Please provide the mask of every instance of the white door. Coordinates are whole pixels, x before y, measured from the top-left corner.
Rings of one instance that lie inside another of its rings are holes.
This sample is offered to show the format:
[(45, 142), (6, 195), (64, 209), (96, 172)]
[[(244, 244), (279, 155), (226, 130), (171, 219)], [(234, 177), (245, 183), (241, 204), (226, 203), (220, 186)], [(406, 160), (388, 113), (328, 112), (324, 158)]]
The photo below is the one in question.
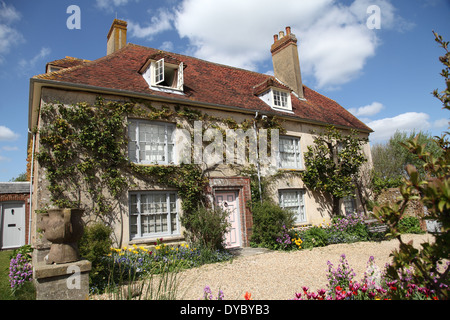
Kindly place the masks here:
[(236, 195), (236, 192), (216, 192), (215, 198), (216, 204), (223, 208), (223, 209), (229, 213), (228, 221), (231, 225), (226, 235), (226, 248), (240, 247), (241, 243), (239, 215), (239, 201)]
[(9, 249), (21, 247), (25, 244), (25, 230), (24, 226), (25, 218), (25, 203), (1, 203), (2, 213), (2, 234), (2, 249)]

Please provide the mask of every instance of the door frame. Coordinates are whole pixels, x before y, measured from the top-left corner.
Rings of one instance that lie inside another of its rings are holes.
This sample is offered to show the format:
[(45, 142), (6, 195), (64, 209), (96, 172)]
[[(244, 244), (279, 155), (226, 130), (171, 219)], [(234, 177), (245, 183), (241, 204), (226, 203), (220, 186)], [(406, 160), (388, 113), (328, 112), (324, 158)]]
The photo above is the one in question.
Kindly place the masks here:
[[(219, 194), (234, 194), (235, 198), (236, 206), (236, 217), (237, 223), (236, 232), (236, 236), (238, 239), (237, 243), (239, 244), (235, 246), (226, 247), (229, 248), (238, 248), (243, 246), (243, 240), (241, 222), (241, 216), (240, 203), (239, 190), (229, 190), (219, 189), (214, 191), (214, 203), (216, 206), (216, 196)], [(230, 216), (229, 214), (228, 217)]]
[[(5, 201), (0, 203), (0, 235), (1, 233), (0, 242), (0, 249), (5, 250), (18, 248), (25, 244), (26, 244), (25, 238), (26, 224), (26, 201)], [(5, 228), (4, 221), (5, 223), (4, 209), (5, 205), (14, 205), (18, 208), (19, 206), (23, 211), (20, 221), (20, 226), (21, 230), (18, 231), (20, 232), (19, 239), (19, 244), (17, 245), (9, 246), (5, 247), (4, 244)]]

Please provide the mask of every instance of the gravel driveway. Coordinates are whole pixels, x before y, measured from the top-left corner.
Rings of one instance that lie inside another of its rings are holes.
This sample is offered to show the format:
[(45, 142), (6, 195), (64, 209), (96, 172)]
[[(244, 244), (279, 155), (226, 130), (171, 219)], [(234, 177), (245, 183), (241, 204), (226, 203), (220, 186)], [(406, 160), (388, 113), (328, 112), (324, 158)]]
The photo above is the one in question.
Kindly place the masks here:
[[(202, 297), (204, 287), (209, 285), (215, 298), (219, 290), (223, 290), (226, 300), (242, 300), (246, 291), (250, 292), (253, 300), (285, 300), (293, 298), (295, 292), (301, 292), (303, 286), (308, 286), (312, 292), (322, 288), (326, 289), (327, 281), (327, 261), (331, 261), (336, 269), (342, 254), (346, 255), (349, 264), (356, 274), (355, 279), (359, 281), (363, 276), (370, 256), (374, 256), (376, 265), (381, 269), (391, 261), (390, 253), (399, 246), (398, 240), (377, 242), (361, 242), (349, 244), (337, 244), (319, 248), (289, 252), (272, 251), (260, 254), (239, 257), (230, 262), (207, 265), (181, 272), (179, 282), (178, 299), (191, 300), (196, 300)], [(413, 239), (413, 243), (417, 248), (421, 242), (433, 240), (433, 236), (429, 234), (422, 235), (404, 235), (403, 239), (407, 242)]]

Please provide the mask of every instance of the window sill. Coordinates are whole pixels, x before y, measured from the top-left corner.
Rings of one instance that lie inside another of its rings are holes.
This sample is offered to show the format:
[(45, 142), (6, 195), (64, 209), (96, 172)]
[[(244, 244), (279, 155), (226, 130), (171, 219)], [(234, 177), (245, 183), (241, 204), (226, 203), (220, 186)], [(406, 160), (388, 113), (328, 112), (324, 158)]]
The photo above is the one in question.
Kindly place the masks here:
[(179, 234), (176, 234), (172, 235), (165, 235), (167, 236), (162, 235), (159, 237), (148, 237), (134, 238), (129, 241), (128, 244), (131, 245), (135, 244), (136, 245), (154, 245), (157, 241), (158, 240), (163, 239), (162, 243), (169, 244), (175, 242), (180, 242), (185, 241), (184, 237), (183, 237)]
[(182, 89), (178, 89), (170, 87), (154, 85), (152, 85), (151, 84), (150, 89), (161, 92), (169, 93), (173, 93), (181, 95), (185, 95), (185, 94)]
[(278, 168), (279, 171), (286, 172), (302, 172), (306, 170), (302, 168), (301, 169), (291, 168), (290, 168)]
[(165, 164), (147, 163), (141, 163), (131, 162), (133, 165), (143, 167), (172, 167), (179, 166), (174, 163), (169, 164)]

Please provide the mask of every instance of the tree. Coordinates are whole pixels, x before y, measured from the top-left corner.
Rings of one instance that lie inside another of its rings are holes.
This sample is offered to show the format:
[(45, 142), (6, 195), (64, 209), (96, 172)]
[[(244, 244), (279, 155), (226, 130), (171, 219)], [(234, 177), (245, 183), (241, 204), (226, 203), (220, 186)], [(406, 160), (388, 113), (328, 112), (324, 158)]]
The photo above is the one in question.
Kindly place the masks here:
[(10, 182), (24, 182), (28, 181), (27, 173), (25, 172), (20, 174), (16, 177), (11, 179)]
[[(376, 209), (375, 214), (381, 221), (389, 226), (391, 234), (399, 240), (399, 249), (392, 253), (393, 263), (387, 270), (391, 277), (398, 280), (406, 275), (410, 266), (414, 266), (414, 273), (407, 275), (413, 278), (413, 283), (426, 286), (429, 290), (433, 290), (439, 299), (448, 299), (450, 282), (448, 275), (450, 271), (450, 265), (443, 262), (450, 260), (450, 149), (449, 132), (445, 132), (441, 137), (436, 137), (432, 140), (441, 151), (438, 157), (426, 151), (424, 144), (420, 144), (418, 136), (404, 143), (405, 148), (420, 159), (420, 166), (409, 165), (405, 168), (409, 176), (400, 187), (401, 199), (393, 206), (384, 206)], [(423, 218), (437, 221), (441, 226), (440, 232), (435, 235), (434, 241), (421, 244), (422, 249), (417, 249), (410, 243), (405, 243), (400, 235), (399, 224), (400, 220), (404, 215), (409, 202), (414, 199), (419, 199), (427, 209), (427, 215)], [(444, 105), (443, 109), (450, 110), (450, 82), (449, 78), (450, 62), (450, 53), (448, 49), (449, 42), (443, 41), (442, 37), (433, 32), (436, 40), (444, 49), (447, 53), (439, 59), (445, 66), (441, 74), (445, 79), (446, 89), (440, 93), (435, 89), (434, 94)], [(420, 175), (420, 169), (426, 173), (424, 177)]]
[(308, 188), (330, 195), (332, 199), (332, 215), (337, 217), (340, 213), (339, 207), (341, 198), (348, 197), (355, 197), (356, 181), (358, 179), (360, 168), (367, 160), (362, 151), (362, 147), (367, 141), (367, 139), (359, 137), (357, 132), (353, 129), (349, 134), (345, 135), (334, 127), (330, 126), (322, 133), (316, 135), (313, 145), (308, 147), (305, 157), (306, 170), (302, 174), (302, 179)]
[(439, 156), (441, 151), (430, 134), (422, 132), (417, 133), (414, 131), (410, 133), (397, 131), (389, 140), (386, 144), (375, 144), (371, 149), (373, 166), (372, 179), (372, 187), (376, 193), (387, 188), (394, 188), (399, 187), (402, 183), (403, 177), (407, 176), (406, 166), (411, 164), (417, 167), (421, 176), (423, 177), (427, 174), (420, 166), (421, 161), (418, 156), (408, 151), (403, 145), (409, 140), (417, 137), (418, 143), (425, 146), (425, 151), (429, 152), (435, 156)]

